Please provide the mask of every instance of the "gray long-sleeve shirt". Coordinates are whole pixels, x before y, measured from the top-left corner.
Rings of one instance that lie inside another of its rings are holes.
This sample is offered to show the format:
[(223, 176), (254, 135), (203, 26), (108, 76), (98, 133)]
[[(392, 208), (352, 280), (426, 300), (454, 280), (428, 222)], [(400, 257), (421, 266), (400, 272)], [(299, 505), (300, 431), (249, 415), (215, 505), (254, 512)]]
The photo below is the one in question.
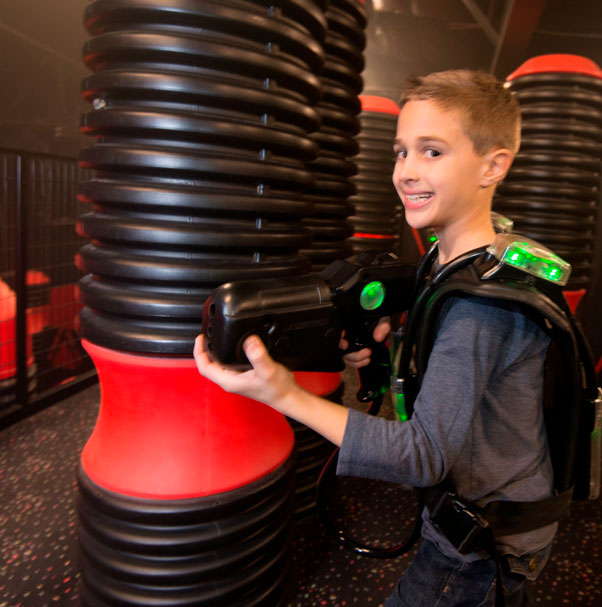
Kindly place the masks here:
[[(491, 501), (500, 499), (527, 501), (547, 497), (552, 494), (553, 476), (543, 419), (543, 369), (549, 338), (539, 326), (522, 313), (517, 305), (472, 296), (450, 298), (441, 314), (436, 338), (411, 419), (403, 423), (369, 416), (351, 409), (339, 455), (337, 474), (373, 478), (421, 487), (433, 486), (445, 479), (451, 482), (461, 496), (482, 506)], [(518, 555), (544, 547), (553, 539), (556, 524), (527, 533), (497, 539), (502, 551)], [(454, 551), (427, 521), (422, 534), (435, 540), (446, 552)]]

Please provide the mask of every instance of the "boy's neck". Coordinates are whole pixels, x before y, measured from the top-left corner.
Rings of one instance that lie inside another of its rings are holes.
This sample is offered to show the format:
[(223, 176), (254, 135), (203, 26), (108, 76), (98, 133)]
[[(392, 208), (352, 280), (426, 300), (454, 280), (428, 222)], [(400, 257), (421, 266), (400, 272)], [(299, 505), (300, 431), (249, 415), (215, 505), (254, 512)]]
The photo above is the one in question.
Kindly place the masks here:
[(447, 248), (439, 242), (438, 249), (438, 263), (442, 265), (449, 262), (465, 253), (484, 246), (490, 245), (496, 235), (492, 228), (491, 232), (486, 234), (472, 235), (473, 237), (464, 239), (460, 242), (455, 243), (455, 246)]
[(438, 240), (438, 260), (439, 264), (444, 264), (467, 252), (489, 244), (495, 239), (495, 232), (491, 220), (491, 214), (489, 210), (487, 213), (475, 218), (468, 218), (463, 222), (445, 227), (443, 230), (437, 232)]

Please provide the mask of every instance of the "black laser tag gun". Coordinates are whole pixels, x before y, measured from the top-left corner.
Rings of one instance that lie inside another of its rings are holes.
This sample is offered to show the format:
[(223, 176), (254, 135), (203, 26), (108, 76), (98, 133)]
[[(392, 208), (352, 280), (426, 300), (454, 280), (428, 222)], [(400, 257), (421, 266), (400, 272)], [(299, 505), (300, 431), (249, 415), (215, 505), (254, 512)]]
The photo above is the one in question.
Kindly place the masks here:
[(386, 344), (373, 341), (372, 333), (380, 317), (397, 315), (410, 308), (414, 300), (416, 266), (401, 261), (392, 253), (369, 251), (347, 260), (336, 260), (318, 274), (291, 277), (230, 282), (222, 285), (213, 291), (204, 304), (202, 326), (209, 357), (225, 366), (238, 369), (249, 369), (250, 365), (241, 346), (245, 339), (254, 333), (261, 338), (273, 358), (292, 370), (334, 372), (345, 368), (339, 343), (343, 329), (350, 345), (347, 352), (356, 351), (366, 347), (372, 350), (371, 363), (359, 370), (360, 388), (356, 396), (363, 403), (385, 393), (389, 386), (390, 355)]

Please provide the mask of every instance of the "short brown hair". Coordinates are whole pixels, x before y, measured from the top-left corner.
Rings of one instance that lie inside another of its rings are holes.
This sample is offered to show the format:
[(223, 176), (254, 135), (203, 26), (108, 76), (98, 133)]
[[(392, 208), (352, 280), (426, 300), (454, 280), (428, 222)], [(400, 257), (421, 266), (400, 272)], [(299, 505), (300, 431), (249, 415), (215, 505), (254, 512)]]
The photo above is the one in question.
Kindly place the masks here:
[(477, 154), (483, 154), (496, 147), (508, 148), (514, 155), (518, 150), (520, 143), (520, 112), (518, 103), (512, 94), (494, 77), (484, 72), (474, 70), (460, 69), (437, 72), (424, 76), (411, 76), (407, 79), (400, 98), (400, 108), (411, 100), (431, 100), (444, 109), (450, 111), (458, 111), (462, 114), (465, 134), (470, 138)]

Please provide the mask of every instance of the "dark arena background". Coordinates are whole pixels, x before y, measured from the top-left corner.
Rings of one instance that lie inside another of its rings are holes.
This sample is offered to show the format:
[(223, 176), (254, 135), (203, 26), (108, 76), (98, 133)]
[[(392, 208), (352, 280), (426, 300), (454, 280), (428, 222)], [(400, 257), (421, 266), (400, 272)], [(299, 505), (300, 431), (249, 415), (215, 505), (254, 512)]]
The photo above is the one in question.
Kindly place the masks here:
[[(380, 607), (416, 549), (392, 559), (371, 559), (335, 542), (318, 514), (314, 489), (334, 447), (309, 429), (245, 398), (228, 395), (197, 374), (191, 354), (206, 298), (221, 283), (247, 278), (276, 278), (317, 274), (331, 263), (376, 249), (415, 263), (429, 246), (434, 235), (408, 228), (391, 182), (398, 93), (405, 76), (455, 68), (482, 69), (505, 81), (522, 108), (522, 146), (513, 167), (494, 197), (494, 212), (513, 221), (515, 231), (545, 244), (573, 266), (564, 294), (591, 345), (598, 381), (602, 381), (602, 210), (602, 4), (595, 0), (166, 0), (2, 0), (0, 8), (0, 424), (0, 607), (88, 606), (93, 607)], [(532, 588), (536, 605), (597, 607), (602, 604), (602, 515), (600, 499), (574, 502), (556, 537), (550, 563)], [(408, 541), (419, 505), (412, 488), (352, 478), (328, 479), (327, 515), (344, 533), (382, 549)], [(297, 380), (309, 391), (360, 410), (354, 370), (297, 372)], [(388, 395), (378, 415), (393, 417)]]

